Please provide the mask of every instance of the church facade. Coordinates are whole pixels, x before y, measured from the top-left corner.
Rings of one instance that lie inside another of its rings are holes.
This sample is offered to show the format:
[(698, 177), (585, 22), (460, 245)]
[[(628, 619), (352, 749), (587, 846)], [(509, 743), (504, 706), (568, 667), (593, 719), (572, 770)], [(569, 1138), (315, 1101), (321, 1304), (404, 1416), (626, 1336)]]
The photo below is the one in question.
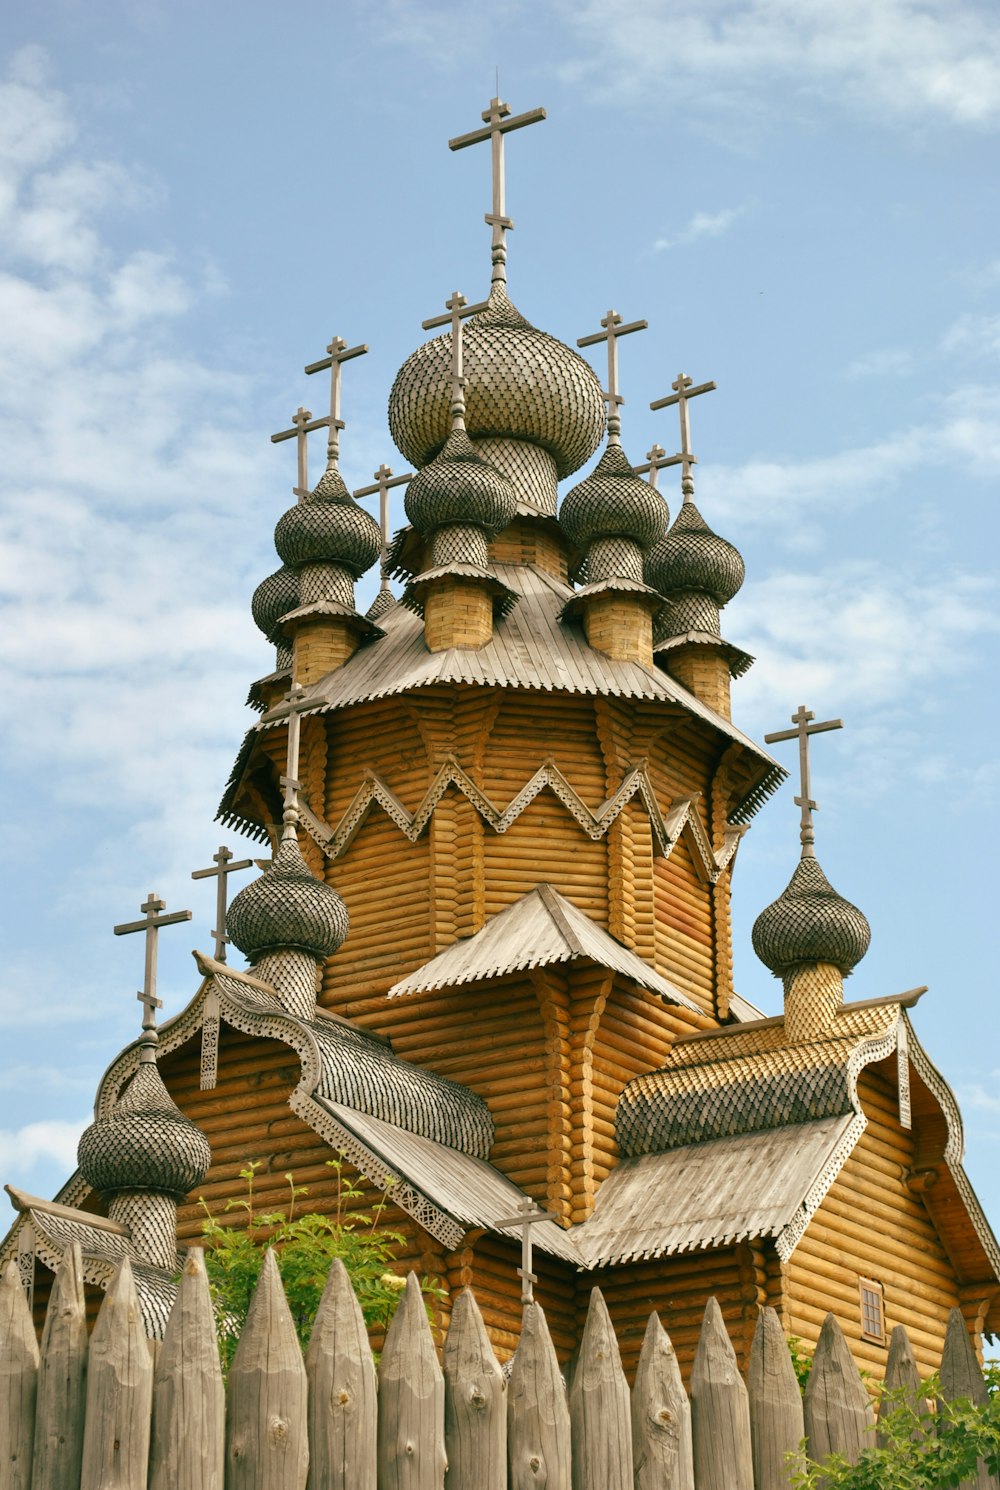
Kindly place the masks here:
[[(522, 1291), (533, 1288), (563, 1360), (577, 1347), (592, 1285), (602, 1287), (631, 1371), (651, 1309), (659, 1312), (686, 1367), (708, 1296), (715, 1295), (744, 1363), (760, 1306), (769, 1304), (809, 1351), (833, 1311), (860, 1365), (882, 1374), (892, 1326), (905, 1323), (922, 1371), (937, 1365), (950, 1308), (960, 1307), (976, 1344), (1000, 1326), (1000, 1250), (962, 1167), (962, 1123), (953, 1095), (920, 1046), (909, 1017), (922, 989), (847, 1002), (843, 985), (869, 945), (866, 917), (828, 884), (816, 856), (808, 766), (811, 737), (834, 724), (800, 709), (780, 738), (798, 740), (802, 769), (799, 859), (785, 892), (757, 918), (754, 948), (784, 988), (784, 1014), (766, 1019), (733, 989), (730, 896), (741, 837), (786, 774), (778, 756), (732, 722), (731, 687), (753, 660), (722, 636), (719, 613), (743, 583), (743, 560), (695, 506), (688, 403), (713, 386), (679, 376), (665, 400), (680, 416), (680, 451), (631, 464), (622, 443), (617, 342), (631, 327), (610, 311), (588, 343), (606, 345), (607, 388), (579, 353), (526, 321), (507, 295), (503, 136), (533, 119), (495, 100), (465, 144), (494, 143), (491, 291), (478, 306), (452, 296), (440, 331), (411, 354), (391, 388), (388, 429), (415, 474), (376, 473), (385, 513), (389, 486), (404, 486), (407, 523), (392, 539), (347, 490), (339, 469), (342, 367), (361, 350), (336, 339), (311, 371), (331, 373), (330, 417), (297, 420), (301, 484), (274, 534), (280, 565), (253, 595), (254, 617), (275, 652), (274, 667), (249, 690), (258, 717), (241, 746), (219, 810), (222, 821), (270, 846), (271, 861), (228, 905), (227, 935), (249, 966), (232, 966), (220, 935), (186, 1007), (157, 1026), (151, 988), (141, 1038), (111, 1061), (73, 1174), (53, 1202), (11, 1190), (17, 1219), (4, 1244), (41, 1311), (56, 1265), (76, 1241), (95, 1301), (122, 1255), (131, 1256), (149, 1334), (160, 1335), (173, 1295), (177, 1250), (200, 1240), (203, 1198), (215, 1213), (244, 1187), (238, 1171), (255, 1160), (261, 1206), (280, 1205), (289, 1171), (321, 1213), (338, 1204), (328, 1159), (343, 1154), (367, 1199), (387, 1195), (386, 1222), (407, 1237), (397, 1263), (441, 1280), (444, 1318), (458, 1289), (472, 1286), (501, 1360), (517, 1347)], [(328, 464), (315, 487), (306, 484), (305, 439), (321, 425), (328, 432)], [(366, 615), (355, 607), (355, 583), (382, 556), (382, 589)], [(683, 502), (671, 522), (657, 473), (679, 464)]]

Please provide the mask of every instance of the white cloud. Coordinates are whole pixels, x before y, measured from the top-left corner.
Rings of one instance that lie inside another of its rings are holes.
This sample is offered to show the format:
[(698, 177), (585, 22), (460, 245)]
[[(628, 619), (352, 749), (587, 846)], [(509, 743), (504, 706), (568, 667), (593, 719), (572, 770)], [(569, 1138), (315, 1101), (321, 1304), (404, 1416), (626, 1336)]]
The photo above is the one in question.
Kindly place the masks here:
[(959, 352), (978, 357), (1000, 357), (1000, 315), (981, 315), (966, 313), (959, 317), (945, 333), (942, 339), (942, 349), (947, 352)]
[(931, 126), (942, 123), (971, 128), (995, 127), (1000, 118), (1000, 32), (990, 11), (960, 0), (859, 0), (749, 0), (739, 5), (717, 0), (565, 0), (560, 9), (585, 48), (582, 56), (566, 63), (565, 75), (626, 101), (646, 104), (652, 91), (662, 96), (664, 58), (669, 58), (672, 108), (683, 107), (691, 118), (722, 114), (746, 129), (753, 118), (806, 111), (813, 102), (840, 105), (884, 123)]
[(872, 351), (862, 355), (851, 362), (846, 369), (846, 376), (853, 379), (874, 377), (879, 378), (897, 377), (910, 373), (914, 366), (914, 358), (911, 351), (901, 348), (885, 348)]
[(653, 245), (654, 250), (660, 251), (677, 246), (690, 244), (704, 238), (717, 238), (723, 236), (746, 209), (741, 206), (723, 209), (714, 213), (699, 211), (692, 216), (684, 227), (671, 237), (663, 237), (656, 240)]
[(76, 1169), (76, 1150), (81, 1133), (91, 1120), (89, 1116), (76, 1121), (46, 1120), (29, 1123), (18, 1129), (0, 1129), (0, 1172), (14, 1179), (23, 1178), (42, 1162), (55, 1163), (66, 1172)]

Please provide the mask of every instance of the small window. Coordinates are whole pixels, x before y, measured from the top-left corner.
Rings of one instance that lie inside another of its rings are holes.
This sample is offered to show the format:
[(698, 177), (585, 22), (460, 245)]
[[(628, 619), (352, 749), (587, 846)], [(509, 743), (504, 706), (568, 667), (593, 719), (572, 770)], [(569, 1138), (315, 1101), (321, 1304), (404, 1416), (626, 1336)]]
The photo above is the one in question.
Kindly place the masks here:
[(861, 1322), (861, 1331), (864, 1338), (880, 1343), (884, 1343), (885, 1337), (884, 1305), (883, 1287), (879, 1282), (865, 1278), (859, 1278), (859, 1285)]

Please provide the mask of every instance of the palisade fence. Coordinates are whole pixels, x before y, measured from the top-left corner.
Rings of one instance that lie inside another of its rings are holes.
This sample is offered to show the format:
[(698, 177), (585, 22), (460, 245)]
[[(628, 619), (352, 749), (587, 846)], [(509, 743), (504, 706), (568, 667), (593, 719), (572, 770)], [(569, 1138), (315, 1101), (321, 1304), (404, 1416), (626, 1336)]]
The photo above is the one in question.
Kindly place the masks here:
[[(74, 1248), (55, 1277), (40, 1352), (16, 1265), (9, 1264), (0, 1282), (0, 1490), (315, 1490), (690, 1490), (788, 1490), (789, 1461), (805, 1435), (814, 1459), (836, 1450), (853, 1461), (872, 1440), (872, 1403), (832, 1315), (823, 1327), (804, 1403), (775, 1312), (761, 1311), (745, 1385), (717, 1303), (708, 1304), (687, 1397), (671, 1345), (655, 1314), (650, 1319), (631, 1393), (604, 1300), (595, 1288), (570, 1386), (564, 1384), (541, 1307), (529, 1304), (508, 1380), (497, 1364), (472, 1293), (456, 1298), (440, 1365), (416, 1276), (409, 1275), (376, 1371), (360, 1309), (342, 1263), (334, 1263), (304, 1360), (273, 1256), (269, 1252), (224, 1388), (208, 1284), (200, 1249), (189, 1251), (165, 1339), (153, 1350), (145, 1338), (129, 1263), (124, 1262), (109, 1287), (88, 1343), (79, 1250)], [(961, 1314), (953, 1311), (940, 1372), (946, 1397), (985, 1398), (983, 1379)], [(905, 1332), (894, 1332), (886, 1382), (918, 1393), (917, 1371)], [(975, 1490), (997, 1485), (981, 1470)]]

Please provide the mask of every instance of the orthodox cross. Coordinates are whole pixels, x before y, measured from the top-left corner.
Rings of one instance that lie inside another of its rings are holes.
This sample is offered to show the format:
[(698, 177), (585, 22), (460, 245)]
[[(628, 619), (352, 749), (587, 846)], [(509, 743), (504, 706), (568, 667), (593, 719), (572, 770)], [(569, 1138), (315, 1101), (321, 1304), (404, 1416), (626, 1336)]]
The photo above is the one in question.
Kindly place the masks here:
[(612, 309), (600, 321), (603, 331), (577, 339), (577, 345), (583, 348), (606, 340), (608, 352), (608, 386), (605, 397), (608, 406), (607, 423), (609, 442), (619, 443), (621, 423), (618, 409), (625, 402), (618, 391), (618, 339), (622, 336), (648, 328), (648, 321), (641, 320), (622, 325), (622, 319), (618, 312)]
[(301, 715), (316, 707), (317, 700), (305, 694), (304, 688), (293, 680), (288, 693), (280, 704), (271, 709), (266, 716), (268, 723), (286, 719), (288, 725), (285, 773), (278, 779), (283, 791), (285, 819), (286, 823), (298, 818), (299, 807), (298, 794), (302, 785), (298, 779)]
[(541, 1221), (557, 1219), (555, 1214), (536, 1209), (531, 1199), (526, 1197), (520, 1204), (516, 1216), (500, 1220), (494, 1223), (498, 1228), (517, 1227), (521, 1230), (522, 1252), (522, 1263), (518, 1273), (522, 1280), (522, 1294), (521, 1301), (524, 1306), (533, 1302), (533, 1285), (537, 1280), (537, 1276), (532, 1273), (532, 1251), (531, 1226)]
[(677, 457), (667, 457), (663, 446), (656, 444), (646, 453), (647, 459), (645, 464), (633, 468), (637, 475), (644, 475), (648, 473), (649, 483), (654, 489), (658, 489), (658, 473), (659, 469), (676, 463)]
[(480, 302), (470, 306), (460, 291), (456, 290), (445, 303), (447, 315), (434, 317), (422, 322), (422, 329), (431, 329), (440, 325), (451, 324), (452, 427), (460, 424), (464, 428), (464, 377), (462, 320), (486, 308), (488, 302)]
[(690, 399), (716, 389), (715, 381), (711, 381), (692, 387), (692, 379), (681, 372), (671, 385), (673, 394), (651, 403), (649, 407), (653, 412), (675, 404), (679, 405), (681, 441), (681, 449), (677, 455), (664, 461), (663, 465), (682, 464), (682, 493), (685, 500), (693, 500), (694, 488), (692, 467), (697, 461), (690, 448), (690, 420), (687, 405)]
[(345, 362), (368, 352), (368, 344), (360, 344), (350, 349), (342, 337), (335, 336), (327, 347), (327, 357), (304, 368), (305, 375), (310, 375), (329, 369), (331, 373), (330, 413), (322, 422), (328, 426), (328, 465), (336, 465), (339, 457), (339, 432), (344, 426), (341, 416), (341, 366)]
[(843, 728), (843, 720), (837, 719), (812, 724), (816, 715), (801, 705), (791, 719), (796, 728), (764, 735), (764, 741), (769, 744), (797, 738), (799, 742), (800, 786), (801, 795), (794, 798), (795, 804), (801, 807), (800, 832), (800, 841), (802, 845), (802, 857), (815, 857), (814, 848), (815, 835), (812, 814), (818, 807), (818, 803), (810, 798), (809, 736), (818, 733)]
[(215, 942), (214, 958), (221, 963), (226, 961), (226, 946), (229, 940), (225, 932), (226, 913), (228, 904), (227, 887), (228, 875), (253, 866), (254, 861), (250, 859), (234, 861), (232, 852), (225, 846), (220, 846), (217, 853), (213, 855), (213, 862), (216, 867), (209, 867), (192, 872), (191, 877), (195, 880), (210, 877), (217, 877), (217, 907), (216, 912), (217, 928), (212, 931)]
[(139, 907), (144, 913), (144, 920), (116, 925), (113, 929), (116, 936), (140, 932), (146, 933), (144, 989), (136, 995), (144, 1010), (142, 1025), (144, 1040), (143, 1060), (155, 1060), (156, 1028), (156, 1010), (162, 1007), (162, 1002), (156, 995), (158, 932), (160, 927), (192, 919), (192, 911), (186, 910), (164, 915), (165, 903), (156, 896), (155, 892), (150, 892), (146, 901)]
[(407, 472), (399, 476), (394, 477), (391, 469), (383, 462), (374, 473), (375, 484), (358, 489), (353, 492), (354, 499), (358, 499), (379, 493), (379, 517), (382, 541), (380, 590), (389, 594), (390, 586), (386, 567), (390, 534), (389, 511), (389, 490), (407, 483), (412, 477), (413, 473)]
[(544, 108), (537, 108), (516, 116), (510, 115), (510, 106), (495, 96), (481, 116), (487, 127), (450, 139), (447, 146), (453, 152), (487, 140), (491, 141), (492, 169), (492, 209), (484, 218), (492, 230), (492, 278), (494, 282), (506, 282), (506, 231), (514, 228), (514, 222), (506, 216), (505, 187), (504, 134), (544, 120), (547, 116)]
[(300, 501), (310, 494), (308, 484), (307, 439), (308, 434), (329, 424), (329, 418), (313, 419), (311, 412), (300, 406), (292, 418), (292, 428), (275, 434), (270, 437), (272, 443), (279, 443), (295, 437), (297, 441), (297, 466), (298, 484), (292, 490)]

